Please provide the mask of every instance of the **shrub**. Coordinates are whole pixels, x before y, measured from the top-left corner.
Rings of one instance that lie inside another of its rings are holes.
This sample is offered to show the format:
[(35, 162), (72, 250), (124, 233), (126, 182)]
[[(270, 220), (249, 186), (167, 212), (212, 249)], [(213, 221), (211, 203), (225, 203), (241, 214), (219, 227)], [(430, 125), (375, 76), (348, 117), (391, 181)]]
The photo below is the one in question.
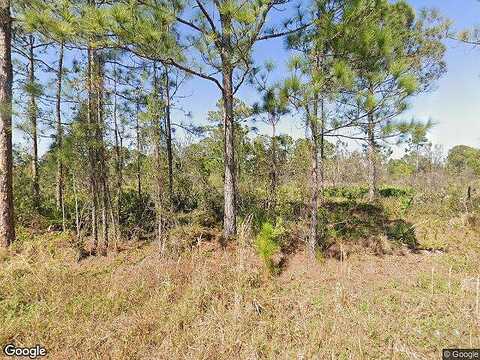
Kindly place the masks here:
[(329, 197), (336, 197), (345, 198), (349, 200), (361, 199), (368, 193), (368, 189), (366, 187), (356, 186), (351, 186), (349, 187), (331, 187), (324, 189), (324, 196)]
[(221, 224), (221, 218), (219, 218), (218, 213), (215, 213), (209, 210), (200, 209), (196, 209), (189, 212), (183, 212), (174, 214), (174, 219), (179, 225), (183, 225), (194, 224), (206, 227), (214, 228)]
[(280, 261), (277, 259), (281, 252), (280, 239), (283, 234), (284, 234), (285, 230), (283, 226), (283, 221), (279, 218), (275, 226), (268, 222), (263, 223), (260, 231), (255, 240), (255, 246), (258, 253), (264, 262), (267, 268), (270, 273), (277, 273), (279, 269)]
[(186, 251), (190, 250), (204, 241), (210, 242), (221, 235), (216, 231), (218, 230), (208, 228), (195, 223), (180, 225), (170, 229), (167, 244), (167, 253), (173, 256), (178, 256)]
[(387, 168), (390, 175), (397, 177), (408, 177), (414, 174), (415, 170), (415, 165), (411, 164), (404, 160), (400, 159), (396, 160), (391, 160), (388, 164), (388, 168)]
[(403, 197), (411, 197), (413, 194), (413, 189), (408, 188), (406, 189), (399, 188), (393, 187), (385, 187), (381, 189), (380, 188), (379, 193), (380, 195), (385, 198), (394, 197), (398, 198)]
[(387, 235), (389, 239), (393, 240), (406, 245), (411, 249), (416, 249), (418, 245), (418, 242), (416, 238), (415, 232), (412, 226), (405, 222), (401, 220), (396, 220), (390, 225), (387, 230)]
[(144, 193), (140, 197), (137, 191), (133, 190), (129, 190), (122, 194), (120, 204), (120, 225), (122, 234), (128, 238), (137, 237), (139, 238), (153, 232), (155, 228), (155, 207), (149, 195)]

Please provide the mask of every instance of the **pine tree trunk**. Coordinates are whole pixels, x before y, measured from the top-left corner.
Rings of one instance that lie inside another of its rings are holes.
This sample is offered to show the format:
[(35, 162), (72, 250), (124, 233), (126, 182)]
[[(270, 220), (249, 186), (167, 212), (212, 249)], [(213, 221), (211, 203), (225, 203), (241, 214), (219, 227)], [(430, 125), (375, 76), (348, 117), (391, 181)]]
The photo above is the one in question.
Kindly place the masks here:
[(32, 142), (32, 178), (33, 184), (32, 192), (33, 202), (36, 209), (40, 208), (40, 190), (39, 181), (38, 158), (38, 150), (37, 117), (37, 112), (35, 88), (35, 71), (34, 48), (34, 39), (33, 35), (29, 35), (29, 82), (31, 87), (30, 92), (29, 117), (30, 119)]
[(140, 105), (139, 100), (137, 100), (136, 109), (136, 142), (137, 158), (136, 162), (137, 170), (136, 168), (137, 176), (137, 190), (139, 198), (140, 200), (141, 198), (142, 193), (141, 172), (141, 148), (140, 127), (139, 117), (140, 113)]
[[(319, 237), (318, 228), (318, 210), (320, 199), (320, 188), (323, 189), (324, 179), (324, 114), (323, 99), (321, 99), (319, 93), (315, 93), (313, 99), (313, 113), (310, 113), (308, 105), (306, 109), (307, 115), (307, 121), (309, 122), (311, 135), (311, 175), (310, 179), (311, 185), (310, 212), (310, 234), (308, 244), (308, 251), (310, 258), (315, 259)], [(315, 59), (315, 67), (317, 71), (321, 71), (322, 60), (320, 56), (316, 54)], [(321, 112), (320, 126), (321, 128), (320, 135), (318, 130), (319, 121), (319, 104)], [(318, 156), (319, 149), (320, 145), (320, 160)]]
[[(162, 150), (161, 146), (162, 132), (162, 121), (161, 114), (157, 114), (158, 116), (154, 125), (155, 157), (156, 176), (155, 180), (156, 184), (155, 195), (156, 217), (156, 235), (161, 255), (165, 253), (165, 243), (163, 235), (164, 224), (163, 223), (163, 188), (162, 167), (161, 154)], [(171, 168), (170, 170), (171, 142), (169, 148), (169, 137), (171, 140), (170, 119), (170, 105), (169, 78), (168, 67), (165, 65), (165, 86), (166, 90), (165, 94), (166, 98), (166, 104), (165, 125), (167, 141), (167, 152), (169, 164), (169, 186), (170, 206), (172, 206), (171, 179), (170, 180)], [(163, 97), (164, 93), (159, 85), (157, 71), (157, 66), (154, 62), (154, 90), (159, 102), (163, 102), (164, 98)]]
[(270, 114), (271, 118), (272, 130), (272, 161), (271, 184), (271, 189), (272, 203), (271, 207), (273, 216), (275, 217), (275, 213), (277, 201), (277, 197), (278, 175), (277, 152), (276, 126), (276, 114)]
[(320, 110), (321, 114), (320, 125), (320, 161), (319, 169), (320, 179), (320, 187), (323, 191), (323, 189), (325, 185), (325, 116), (324, 101), (322, 98), (320, 101)]
[(374, 202), (377, 196), (377, 160), (377, 151), (375, 139), (375, 132), (374, 134), (375, 127), (373, 114), (368, 114), (368, 126), (367, 130), (368, 142), (368, 180), (369, 194), (368, 192), (369, 201)]
[(102, 56), (98, 52), (94, 56), (94, 75), (95, 116), (96, 120), (94, 126), (95, 132), (94, 130), (97, 164), (97, 197), (101, 203), (102, 233), (103, 244), (102, 249), (102, 254), (106, 255), (109, 243), (109, 211), (110, 195), (108, 183), (107, 168), (107, 161), (104, 140), (104, 130), (105, 126), (104, 121), (104, 101), (103, 97), (104, 93), (104, 61)]
[[(115, 171), (117, 191), (116, 208), (115, 214), (112, 216), (116, 219), (112, 223), (114, 224), (115, 230), (115, 249), (117, 250), (118, 246), (118, 242), (121, 236), (120, 225), (120, 205), (122, 194), (122, 187), (123, 183), (122, 174), (122, 152), (121, 139), (120, 132), (118, 124), (117, 111), (117, 74), (116, 67), (114, 67), (114, 77), (113, 110), (114, 129), (115, 149)], [(113, 206), (112, 211), (113, 213)]]
[(225, 172), (224, 177), (224, 236), (228, 238), (236, 234), (236, 196), (235, 191), (236, 187), (235, 170), (234, 143), (234, 124), (233, 101), (233, 79), (232, 68), (229, 66), (225, 66), (223, 77), (223, 91), (224, 113), (224, 167)]
[(168, 67), (166, 67), (166, 86), (165, 90), (166, 102), (166, 140), (167, 150), (168, 172), (168, 186), (170, 206), (173, 207), (173, 174), (173, 158), (172, 139), (171, 116), (171, 110), (170, 87), (170, 82), (169, 78)]
[(161, 155), (161, 123), (159, 118), (157, 125), (155, 129), (155, 156), (156, 178), (156, 189), (155, 193), (156, 197), (156, 201), (155, 202), (156, 206), (157, 240), (160, 248), (160, 252), (163, 254), (165, 250), (165, 244), (163, 240), (163, 201), (162, 197), (163, 189), (162, 166)]
[(63, 131), (61, 111), (61, 98), (62, 92), (63, 70), (63, 63), (64, 43), (60, 43), (58, 68), (57, 73), (57, 83), (56, 106), (56, 128), (57, 161), (56, 196), (56, 202), (57, 210), (62, 210), (62, 217), (63, 231), (65, 231), (64, 199), (64, 173), (62, 157), (63, 145)]
[(234, 50), (232, 46), (233, 22), (231, 14), (225, 13), (220, 13), (220, 20), (223, 30), (220, 49), (222, 63), (223, 87), (222, 91), (224, 119), (224, 217), (224, 237), (227, 239), (236, 235), (236, 217), (237, 213), (236, 200), (236, 177), (234, 136), (235, 132), (235, 123), (233, 107), (234, 103), (233, 74), (234, 67), (232, 63)]
[(318, 146), (318, 128), (317, 119), (318, 111), (317, 104), (314, 104), (314, 114), (307, 117), (310, 126), (311, 136), (311, 173), (310, 180), (311, 184), (310, 215), (310, 231), (308, 245), (308, 252), (311, 258), (315, 258), (318, 238), (318, 217), (319, 195), (319, 171)]
[[(163, 219), (164, 215), (163, 210), (163, 188), (162, 165), (161, 157), (162, 149), (161, 145), (162, 133), (162, 114), (157, 114), (158, 118), (154, 120), (153, 130), (154, 138), (154, 148), (156, 176), (155, 177), (155, 196), (156, 218), (156, 236), (161, 255), (165, 252), (165, 243), (163, 233), (164, 228)], [(153, 77), (155, 95), (157, 96), (156, 100), (163, 103), (164, 98), (163, 97), (164, 94), (159, 86), (157, 71), (157, 65), (154, 61), (154, 79)], [(165, 96), (167, 97), (166, 102), (165, 126), (167, 134), (167, 143), (168, 145), (170, 114), (170, 104), (169, 91), (167, 90)], [(170, 88), (169, 87), (168, 69), (165, 65), (165, 85), (166, 89)], [(170, 205), (172, 205), (171, 198), (170, 199)]]
[(102, 181), (101, 179), (102, 186), (102, 221), (103, 225), (102, 230), (103, 228), (103, 248), (102, 250), (104, 255), (106, 255), (108, 251), (109, 243), (109, 216), (110, 194), (106, 173), (106, 168), (105, 170), (106, 165), (102, 165)]
[(0, 247), (7, 247), (15, 240), (14, 213), (12, 179), (12, 120), (11, 116), (12, 108), (12, 84), (13, 78), (11, 56), (11, 27), (10, 4), (10, 0), (0, 0)]
[(75, 205), (75, 215), (76, 235), (77, 245), (80, 246), (81, 244), (81, 231), (80, 214), (78, 197), (77, 190), (75, 174), (73, 172), (72, 179), (72, 184), (74, 197)]
[(91, 223), (93, 242), (91, 254), (96, 253), (98, 244), (98, 176), (97, 166), (98, 160), (95, 140), (96, 118), (96, 111), (94, 101), (95, 101), (94, 80), (95, 58), (94, 51), (90, 46), (88, 49), (87, 79), (88, 87), (88, 132), (87, 136), (88, 142), (88, 151), (90, 171), (90, 188), (92, 205), (91, 210)]

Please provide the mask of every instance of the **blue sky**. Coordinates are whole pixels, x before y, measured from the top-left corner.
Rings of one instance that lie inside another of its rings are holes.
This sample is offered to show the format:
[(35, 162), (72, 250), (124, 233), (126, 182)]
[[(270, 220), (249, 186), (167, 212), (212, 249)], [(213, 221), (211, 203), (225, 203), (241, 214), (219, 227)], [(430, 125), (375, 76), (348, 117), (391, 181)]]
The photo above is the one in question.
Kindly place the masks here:
[[(447, 41), (448, 49), (446, 56), (448, 67), (448, 73), (438, 83), (436, 91), (419, 96), (413, 101), (411, 113), (421, 119), (432, 118), (437, 124), (431, 133), (430, 138), (433, 143), (445, 145), (447, 149), (456, 144), (464, 144), (479, 147), (480, 143), (480, 49), (452, 41)], [(463, 29), (476, 25), (480, 25), (480, 2), (476, 0), (412, 0), (411, 3), (418, 8), (425, 7), (435, 7), (455, 22), (455, 29)]]
[[(453, 146), (457, 144), (463, 144), (480, 147), (480, 50), (452, 40), (446, 40), (447, 49), (446, 57), (448, 72), (437, 84), (435, 90), (429, 93), (420, 95), (413, 100), (411, 108), (403, 117), (407, 119), (414, 118), (424, 121), (431, 119), (436, 123), (429, 136), (430, 141), (434, 144), (442, 144), (446, 153)], [(480, 24), (480, 2), (476, 0), (410, 0), (410, 4), (419, 10), (426, 7), (438, 9), (442, 14), (453, 20), (455, 29), (463, 29), (472, 27)], [(195, 122), (203, 122), (207, 113), (217, 101), (219, 94), (214, 85), (207, 81), (201, 80), (191, 80), (187, 85), (187, 92), (194, 95), (183, 101), (185, 107), (191, 110)], [(281, 40), (262, 43), (256, 50), (256, 57), (259, 63), (264, 59), (275, 59), (280, 73), (286, 58)], [(304, 134), (301, 122), (297, 117), (286, 117), (282, 122), (281, 131), (299, 136)], [(247, 102), (254, 102), (256, 95), (253, 89), (244, 87), (240, 93), (240, 97)], [(401, 150), (396, 149), (395, 156), (401, 156)]]

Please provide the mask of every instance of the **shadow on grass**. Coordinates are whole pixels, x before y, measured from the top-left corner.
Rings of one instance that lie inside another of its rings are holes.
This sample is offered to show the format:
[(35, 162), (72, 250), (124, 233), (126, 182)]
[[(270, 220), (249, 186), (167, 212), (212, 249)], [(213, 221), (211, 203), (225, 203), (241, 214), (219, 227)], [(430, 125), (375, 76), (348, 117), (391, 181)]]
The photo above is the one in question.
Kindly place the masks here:
[(323, 204), (321, 211), (321, 222), (326, 228), (326, 244), (333, 244), (337, 239), (354, 244), (359, 243), (366, 239), (384, 236), (389, 240), (395, 243), (407, 245), (410, 250), (416, 250), (419, 245), (415, 235), (413, 225), (401, 219), (397, 219), (393, 220), (389, 219), (384, 208), (380, 205), (376, 204), (360, 203), (353, 201), (330, 202), (330, 201)]

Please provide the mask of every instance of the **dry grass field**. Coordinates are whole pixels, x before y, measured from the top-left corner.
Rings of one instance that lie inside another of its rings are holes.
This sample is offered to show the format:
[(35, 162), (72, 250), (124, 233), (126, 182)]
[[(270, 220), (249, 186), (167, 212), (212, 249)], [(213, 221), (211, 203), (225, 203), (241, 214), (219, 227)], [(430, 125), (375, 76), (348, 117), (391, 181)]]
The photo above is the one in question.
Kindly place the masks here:
[(313, 264), (301, 250), (288, 255), (281, 274), (271, 276), (256, 255), (247, 231), (240, 233), (240, 241), (222, 246), (215, 241), (203, 242), (175, 257), (161, 258), (156, 244), (140, 243), (126, 244), (119, 253), (103, 257), (90, 257), (78, 263), (68, 235), (26, 233), (9, 251), (0, 255), (0, 342), (29, 346), (39, 343), (47, 348), (49, 359), (413, 359), (439, 359), (442, 348), (455, 347), (480, 348), (479, 269), (480, 237), (476, 231), (464, 224), (464, 217), (441, 223), (418, 219), (416, 231), (420, 245), (436, 243), (439, 250), (393, 251), (388, 254), (375, 254), (370, 251), (357, 251), (342, 260), (320, 258)]

